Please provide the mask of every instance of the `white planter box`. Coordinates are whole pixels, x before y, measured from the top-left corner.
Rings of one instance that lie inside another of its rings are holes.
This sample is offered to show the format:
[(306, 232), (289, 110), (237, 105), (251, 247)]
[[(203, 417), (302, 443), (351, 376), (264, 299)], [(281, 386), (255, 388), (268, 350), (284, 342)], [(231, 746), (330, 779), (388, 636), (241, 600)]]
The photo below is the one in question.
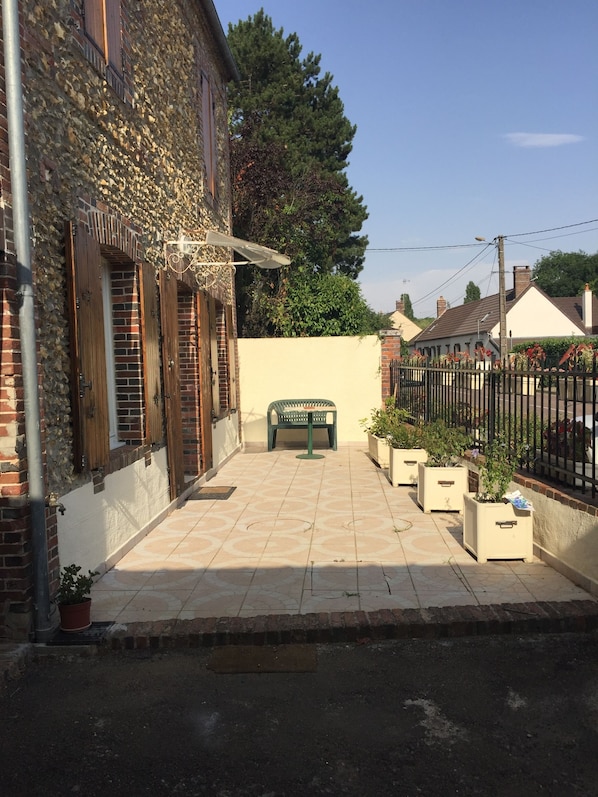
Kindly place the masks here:
[(464, 466), (442, 467), (428, 467), (420, 462), (418, 469), (417, 501), (425, 513), (433, 511), (456, 511), (461, 512), (463, 508), (463, 495), (468, 491), (468, 468)]
[(427, 461), (427, 452), (422, 449), (403, 449), (390, 447), (390, 456), (389, 479), (393, 487), (401, 485), (414, 485), (418, 480), (418, 464)]
[(371, 458), (378, 464), (380, 468), (385, 469), (389, 468), (390, 452), (390, 447), (386, 439), (368, 433), (368, 451)]
[(480, 503), (470, 495), (464, 494), (463, 540), (464, 547), (474, 555), (479, 563), (484, 563), (490, 559), (506, 560), (511, 559), (522, 559), (526, 562), (533, 561), (533, 512), (517, 509), (511, 503)]
[(515, 375), (515, 392), (524, 395), (535, 395), (535, 393), (539, 383), (539, 377), (535, 377), (527, 375)]

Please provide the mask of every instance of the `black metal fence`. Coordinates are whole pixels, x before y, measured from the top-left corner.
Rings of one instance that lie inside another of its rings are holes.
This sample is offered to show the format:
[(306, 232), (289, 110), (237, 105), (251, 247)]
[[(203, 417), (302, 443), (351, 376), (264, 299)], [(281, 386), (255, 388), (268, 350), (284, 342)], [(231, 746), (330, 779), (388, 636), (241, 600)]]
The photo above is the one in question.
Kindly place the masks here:
[(448, 425), (463, 427), (471, 436), (472, 446), (482, 450), (500, 430), (523, 452), (520, 465), (523, 471), (596, 497), (598, 489), (597, 470), (598, 450), (598, 373), (579, 370), (514, 370), (493, 367), (491, 363), (479, 362), (467, 367), (442, 366), (425, 361), (410, 363), (395, 361), (390, 364), (392, 394), (398, 405), (407, 409), (414, 422), (428, 422), (441, 417)]

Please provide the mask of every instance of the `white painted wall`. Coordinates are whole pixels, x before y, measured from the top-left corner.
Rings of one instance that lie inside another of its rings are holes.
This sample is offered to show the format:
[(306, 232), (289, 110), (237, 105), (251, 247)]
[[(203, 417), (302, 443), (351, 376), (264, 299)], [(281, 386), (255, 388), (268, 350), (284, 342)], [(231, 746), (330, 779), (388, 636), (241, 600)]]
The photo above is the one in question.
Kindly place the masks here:
[(78, 563), (85, 572), (89, 569), (103, 570), (106, 563), (115, 561), (141, 536), (157, 517), (166, 510), (170, 503), (167, 468), (166, 447), (152, 453), (152, 463), (146, 467), (144, 459), (105, 477), (105, 490), (94, 495), (93, 485), (89, 483), (59, 498), (66, 510), (64, 515), (58, 514), (58, 541), (61, 566)]
[(546, 495), (518, 484), (513, 486), (532, 502), (534, 509), (534, 543), (541, 558), (557, 570), (594, 595), (598, 595), (598, 519), (592, 515), (552, 499)]
[[(541, 293), (537, 289), (533, 288), (524, 293), (517, 302), (508, 312), (506, 317), (507, 335), (516, 338), (531, 338), (570, 336), (583, 336), (584, 332), (567, 318)], [(499, 327), (498, 323), (492, 331), (493, 337), (498, 338), (499, 334)]]
[[(289, 398), (323, 398), (332, 400), (338, 409), (337, 428), (339, 442), (364, 442), (364, 432), (359, 424), (359, 420), (369, 416), (372, 408), (381, 406), (381, 342), (377, 335), (359, 337), (239, 339), (239, 356), (242, 434), (244, 444), (267, 445), (266, 411), (270, 401)], [(277, 441), (306, 440), (305, 432), (290, 432), (280, 431)], [(314, 441), (327, 440), (324, 430), (315, 430)]]
[(226, 461), (239, 447), (238, 418), (238, 413), (234, 412), (229, 416), (218, 421), (212, 427), (212, 439), (214, 467), (217, 467)]

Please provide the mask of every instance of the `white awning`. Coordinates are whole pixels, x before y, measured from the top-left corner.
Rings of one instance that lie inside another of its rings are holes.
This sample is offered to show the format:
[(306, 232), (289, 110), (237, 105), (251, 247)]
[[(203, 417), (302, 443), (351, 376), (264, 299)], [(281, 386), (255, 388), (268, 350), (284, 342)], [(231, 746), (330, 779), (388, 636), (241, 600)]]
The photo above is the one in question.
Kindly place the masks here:
[[(278, 268), (283, 265), (289, 265), (291, 262), (290, 258), (270, 248), (248, 241), (224, 234), (216, 231), (211, 230), (206, 233), (206, 245), (229, 247), (233, 249), (250, 264), (256, 265), (262, 268), (267, 269)], [(235, 263), (235, 265), (242, 265), (242, 263)]]

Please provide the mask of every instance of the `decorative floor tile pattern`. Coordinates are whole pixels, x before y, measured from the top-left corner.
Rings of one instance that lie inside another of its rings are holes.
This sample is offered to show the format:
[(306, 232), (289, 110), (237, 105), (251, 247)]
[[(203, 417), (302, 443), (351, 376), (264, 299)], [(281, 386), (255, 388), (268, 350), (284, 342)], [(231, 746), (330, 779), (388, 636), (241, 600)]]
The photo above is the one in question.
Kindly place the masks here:
[(462, 546), (462, 516), (455, 513), (424, 514), (417, 505), (413, 487), (391, 487), (385, 470), (377, 468), (368, 457), (366, 445), (353, 444), (322, 452), (326, 456), (319, 460), (298, 460), (294, 450), (238, 454), (208, 484), (237, 487), (228, 500), (189, 501), (155, 528), (93, 585), (93, 621), (130, 622), (222, 616), (241, 616), (409, 608), (592, 598), (589, 594), (539, 560), (529, 564), (518, 561), (478, 563)]

